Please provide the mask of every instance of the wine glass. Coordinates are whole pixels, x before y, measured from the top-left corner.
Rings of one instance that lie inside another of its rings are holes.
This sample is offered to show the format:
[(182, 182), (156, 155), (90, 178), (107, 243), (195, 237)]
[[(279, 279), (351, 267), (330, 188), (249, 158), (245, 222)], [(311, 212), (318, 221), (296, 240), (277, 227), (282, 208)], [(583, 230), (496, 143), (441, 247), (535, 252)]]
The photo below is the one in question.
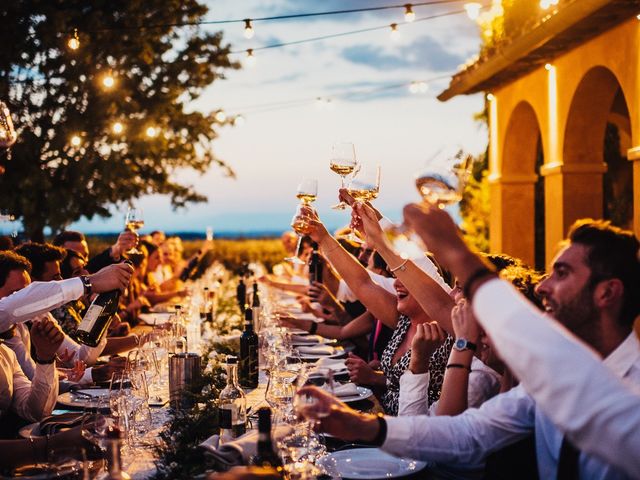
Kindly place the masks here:
[[(337, 143), (333, 145), (330, 161), (330, 169), (336, 173), (341, 177), (341, 188), (345, 188), (345, 178), (350, 175), (356, 176), (359, 164), (357, 160), (353, 143), (343, 142), (345, 143)], [(332, 207), (333, 209), (340, 210), (344, 210), (348, 206), (345, 202), (341, 201)]]
[[(347, 189), (348, 193), (357, 201), (362, 203), (370, 201), (376, 198), (379, 194), (381, 174), (381, 168), (378, 164), (376, 167), (368, 167), (361, 168), (358, 176), (352, 179)], [(351, 223), (351, 231), (348, 236), (347, 239), (356, 243), (362, 243), (362, 239), (354, 233), (355, 226)]]
[(424, 202), (437, 206), (442, 209), (450, 205), (454, 205), (462, 199), (463, 189), (471, 173), (472, 157), (460, 148), (456, 148), (453, 152), (442, 149), (434, 155), (425, 169), (416, 175), (415, 184)]
[[(125, 218), (125, 230), (129, 230), (135, 232), (144, 226), (144, 220), (143, 211), (141, 208), (137, 208), (130, 206), (127, 211)], [(143, 254), (135, 247), (125, 253), (130, 254)]]
[(303, 265), (306, 263), (299, 258), (301, 245), (303, 236), (309, 234), (309, 217), (304, 213), (303, 208), (307, 205), (304, 203), (299, 203), (291, 222), (291, 226), (298, 236), (298, 240), (295, 252), (292, 257), (287, 257), (285, 260), (295, 264)]
[(318, 183), (316, 179), (306, 178), (300, 182), (297, 188), (297, 192), (296, 197), (304, 204), (310, 204), (316, 200)]

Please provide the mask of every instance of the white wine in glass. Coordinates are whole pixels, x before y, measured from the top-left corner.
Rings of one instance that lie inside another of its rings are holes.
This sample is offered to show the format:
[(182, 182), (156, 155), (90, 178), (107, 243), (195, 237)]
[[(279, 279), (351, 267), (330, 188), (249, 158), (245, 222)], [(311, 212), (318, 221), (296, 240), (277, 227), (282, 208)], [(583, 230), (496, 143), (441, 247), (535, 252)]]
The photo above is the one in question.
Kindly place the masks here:
[(297, 188), (296, 197), (304, 204), (309, 204), (315, 201), (317, 197), (317, 188), (318, 184), (316, 179), (304, 178), (300, 183)]
[(298, 240), (295, 252), (293, 256), (284, 259), (294, 264), (303, 265), (306, 263), (299, 258), (302, 241), (302, 236), (309, 234), (309, 219), (301, 209), (307, 205), (304, 203), (299, 203), (291, 222), (291, 227), (298, 235)]
[(430, 166), (416, 176), (415, 184), (423, 200), (427, 203), (435, 205), (442, 209), (448, 206), (456, 204), (462, 199), (463, 189), (470, 175), (471, 162), (472, 158), (470, 155), (464, 153), (462, 149), (458, 149), (453, 155), (441, 156), (439, 161), (432, 161)]
[[(126, 214), (125, 219), (125, 230), (129, 230), (135, 232), (144, 227), (144, 222), (143, 211), (141, 208), (129, 207)], [(135, 247), (127, 252), (127, 254), (141, 254), (141, 252)]]
[[(345, 178), (350, 175), (355, 176), (358, 172), (358, 162), (356, 158), (355, 149), (353, 143), (344, 142), (346, 143), (337, 143), (333, 145), (330, 161), (330, 169), (336, 173), (341, 177), (341, 188), (345, 188)], [(332, 207), (333, 209), (344, 210), (348, 205), (342, 201)]]

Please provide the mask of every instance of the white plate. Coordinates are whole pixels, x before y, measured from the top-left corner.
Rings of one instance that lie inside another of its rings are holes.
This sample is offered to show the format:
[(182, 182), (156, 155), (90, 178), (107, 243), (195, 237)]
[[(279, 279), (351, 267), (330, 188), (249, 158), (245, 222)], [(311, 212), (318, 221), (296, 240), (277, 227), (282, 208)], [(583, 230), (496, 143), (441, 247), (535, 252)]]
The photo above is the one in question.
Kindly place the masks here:
[(99, 408), (99, 399), (103, 398), (108, 400), (109, 393), (109, 389), (101, 388), (97, 389), (80, 389), (79, 392), (85, 393), (90, 395), (94, 398), (89, 398), (82, 395), (78, 395), (71, 391), (62, 394), (58, 396), (57, 401), (58, 403), (69, 407), (82, 408)]
[(340, 347), (334, 347), (334, 353), (329, 355), (318, 354), (310, 353), (305, 353), (299, 352), (300, 358), (304, 360), (318, 360), (322, 358), (327, 358), (334, 359), (341, 358), (345, 357), (347, 353)]
[(369, 398), (373, 393), (371, 389), (361, 386), (357, 386), (358, 395), (356, 395), (341, 397), (335, 397), (339, 400), (345, 403), (360, 401)]
[(425, 468), (427, 464), (424, 462), (399, 458), (393, 456), (377, 448), (363, 448), (359, 449), (353, 449), (334, 452), (319, 460), (320, 464), (330, 469), (335, 469), (343, 478), (356, 480), (365, 479), (398, 478), (414, 474)]
[(137, 316), (140, 320), (148, 325), (160, 325), (168, 323), (170, 319), (173, 314), (171, 313), (142, 313)]

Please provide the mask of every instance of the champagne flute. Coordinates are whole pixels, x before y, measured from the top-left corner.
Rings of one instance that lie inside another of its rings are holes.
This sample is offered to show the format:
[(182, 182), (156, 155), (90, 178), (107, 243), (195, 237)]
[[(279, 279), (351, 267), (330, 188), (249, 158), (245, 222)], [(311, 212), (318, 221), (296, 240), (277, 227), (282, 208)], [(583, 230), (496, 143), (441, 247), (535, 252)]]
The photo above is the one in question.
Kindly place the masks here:
[[(375, 199), (379, 195), (381, 172), (381, 168), (378, 164), (375, 168), (362, 168), (357, 177), (352, 179), (348, 187), (347, 191), (356, 201), (364, 203)], [(352, 221), (351, 226), (351, 231), (346, 239), (357, 243), (363, 243), (361, 238), (355, 234), (355, 227)]]
[(309, 217), (303, 212), (303, 208), (307, 205), (304, 203), (299, 203), (291, 222), (291, 226), (298, 235), (298, 241), (294, 255), (285, 259), (285, 260), (295, 264), (303, 265), (306, 263), (299, 258), (301, 245), (303, 236), (309, 234)]
[[(125, 229), (135, 232), (144, 226), (144, 222), (143, 211), (141, 208), (137, 208), (130, 206), (127, 211), (125, 218)], [(130, 254), (143, 254), (135, 247), (125, 253)]]
[[(330, 169), (336, 173), (341, 177), (341, 188), (345, 188), (345, 178), (350, 175), (356, 176), (359, 164), (357, 160), (353, 143), (344, 142), (346, 143), (337, 143), (333, 145), (330, 161)], [(331, 207), (334, 209), (339, 210), (344, 210), (348, 205), (343, 201)]]

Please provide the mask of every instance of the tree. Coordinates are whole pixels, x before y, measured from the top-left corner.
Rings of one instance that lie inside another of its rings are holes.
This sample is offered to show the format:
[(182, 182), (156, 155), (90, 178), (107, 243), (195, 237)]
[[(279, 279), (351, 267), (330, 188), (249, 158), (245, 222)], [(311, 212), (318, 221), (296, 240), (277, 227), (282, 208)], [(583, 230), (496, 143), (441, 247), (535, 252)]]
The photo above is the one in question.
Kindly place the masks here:
[[(217, 135), (215, 113), (187, 112), (188, 105), (213, 81), (224, 78), (224, 69), (240, 67), (229, 59), (230, 45), (222, 45), (222, 32), (210, 33), (193, 24), (203, 19), (208, 8), (194, 0), (11, 0), (0, 8), (3, 27), (0, 33), (0, 97), (8, 102), (19, 137), (11, 152), (11, 159), (0, 158), (0, 167), (7, 169), (0, 179), (0, 204), (23, 221), (27, 234), (34, 240), (42, 240), (44, 227), (50, 226), (54, 232), (83, 217), (109, 216), (109, 206), (151, 193), (168, 194), (174, 207), (207, 200), (191, 186), (178, 183), (172, 176), (177, 169), (187, 167), (203, 172), (214, 162), (232, 174), (231, 169), (213, 154), (212, 143)], [(80, 47), (73, 51), (66, 45), (76, 28)], [(116, 83), (109, 90), (103, 82), (109, 74)], [(123, 131), (113, 126), (119, 121)], [(187, 23), (191, 26), (174, 26)]]

